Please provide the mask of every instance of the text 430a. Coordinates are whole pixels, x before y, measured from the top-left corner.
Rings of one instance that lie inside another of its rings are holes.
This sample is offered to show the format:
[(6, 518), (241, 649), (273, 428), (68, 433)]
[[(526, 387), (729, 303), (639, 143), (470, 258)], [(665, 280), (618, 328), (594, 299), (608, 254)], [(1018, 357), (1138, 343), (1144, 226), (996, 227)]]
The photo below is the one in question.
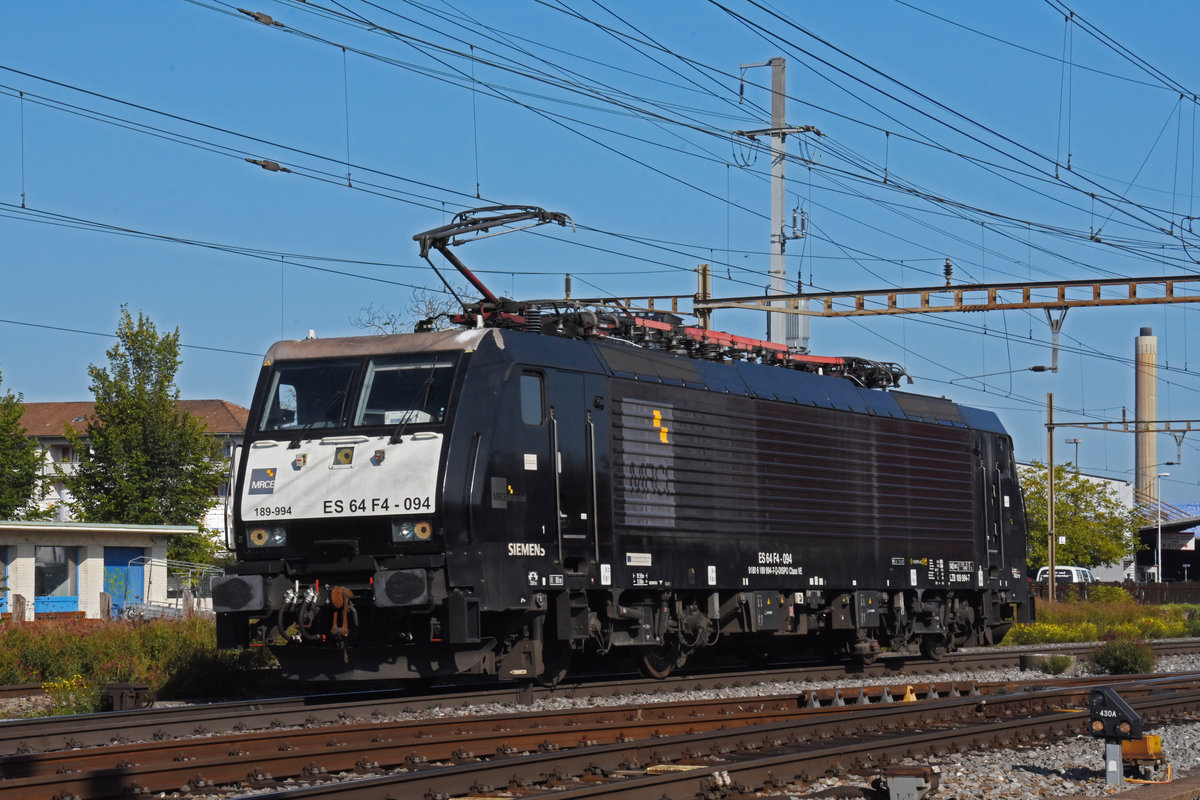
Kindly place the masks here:
[(337, 499), (328, 499), (323, 502), (323, 513), (328, 514), (351, 513), (374, 513), (394, 511), (415, 511), (430, 510), (432, 506), (431, 499), (426, 497), (407, 497), (393, 502), (390, 498), (371, 497), (367, 498)]

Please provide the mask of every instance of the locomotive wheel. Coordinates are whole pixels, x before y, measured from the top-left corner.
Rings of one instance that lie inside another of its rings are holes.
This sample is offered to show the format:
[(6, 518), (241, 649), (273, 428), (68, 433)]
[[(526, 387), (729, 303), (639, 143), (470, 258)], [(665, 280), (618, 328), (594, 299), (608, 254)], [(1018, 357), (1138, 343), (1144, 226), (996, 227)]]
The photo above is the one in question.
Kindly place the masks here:
[(947, 649), (945, 638), (937, 635), (930, 635), (922, 637), (920, 645), (920, 650), (923, 656), (933, 661), (940, 661), (946, 653)]
[(677, 643), (666, 644), (642, 648), (639, 664), (639, 670), (643, 676), (658, 679), (663, 679), (669, 676), (676, 666), (682, 666), (684, 659)]

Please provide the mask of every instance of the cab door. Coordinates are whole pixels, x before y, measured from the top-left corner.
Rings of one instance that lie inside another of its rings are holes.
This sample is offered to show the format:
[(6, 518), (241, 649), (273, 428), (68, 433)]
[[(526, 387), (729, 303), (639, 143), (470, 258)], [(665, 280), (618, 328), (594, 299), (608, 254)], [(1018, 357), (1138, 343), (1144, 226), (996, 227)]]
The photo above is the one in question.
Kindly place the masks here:
[(584, 573), (596, 557), (596, 512), (595, 427), (585, 388), (591, 376), (560, 370), (547, 370), (547, 398), (551, 445), (554, 455), (556, 472), (554, 476), (557, 507), (559, 541), (559, 561), (567, 573)]
[(991, 436), (993, 452), (991, 462), (994, 466), (988, 509), (989, 538), (988, 545), (989, 567), (996, 570), (993, 576), (1005, 573), (1011, 556), (1021, 556), (1021, 552), (1009, 552), (1014, 545), (1020, 548), (1024, 546), (1024, 524), (1021, 492), (1012, 457), (1011, 442), (1004, 436)]
[(519, 380), (521, 430), (509, 433), (515, 457), (519, 459), (508, 478), (498, 479), (492, 494), (508, 492), (508, 503), (501, 499), (501, 505), (507, 508), (524, 507), (524, 528), (531, 541), (538, 542), (558, 570), (558, 581), (563, 573), (585, 574), (596, 556), (596, 499), (595, 436), (591, 410), (585, 403), (586, 382), (594, 377), (563, 370), (526, 367), (521, 370)]

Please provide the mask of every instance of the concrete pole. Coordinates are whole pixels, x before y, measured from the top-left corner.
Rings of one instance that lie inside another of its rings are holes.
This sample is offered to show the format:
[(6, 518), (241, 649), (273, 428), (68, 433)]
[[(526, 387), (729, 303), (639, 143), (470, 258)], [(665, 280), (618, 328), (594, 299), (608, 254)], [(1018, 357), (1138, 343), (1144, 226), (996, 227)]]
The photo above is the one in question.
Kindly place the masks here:
[(1160, 492), (1160, 476), (1156, 475), (1155, 482), (1155, 493), (1158, 507), (1157, 512), (1156, 561), (1155, 579), (1157, 583), (1163, 583), (1162, 554), (1161, 538), (1162, 528), (1162, 502)]
[(1055, 551), (1056, 541), (1055, 518), (1054, 442), (1053, 394), (1047, 392), (1047, 444), (1048, 448), (1047, 467), (1048, 543), (1048, 596), (1051, 603), (1055, 601)]
[[(772, 71), (771, 162), (770, 279), (769, 294), (776, 295), (786, 293), (786, 267), (784, 251), (786, 241), (783, 228), (784, 223), (786, 147), (786, 93), (785, 58), (773, 57), (768, 62)], [(787, 344), (786, 325), (787, 314), (772, 311), (768, 313), (767, 340), (779, 344)]]
[(1149, 431), (1149, 422), (1157, 420), (1157, 340), (1150, 327), (1142, 327), (1135, 341), (1135, 485), (1142, 498), (1154, 497), (1157, 462), (1156, 434)]

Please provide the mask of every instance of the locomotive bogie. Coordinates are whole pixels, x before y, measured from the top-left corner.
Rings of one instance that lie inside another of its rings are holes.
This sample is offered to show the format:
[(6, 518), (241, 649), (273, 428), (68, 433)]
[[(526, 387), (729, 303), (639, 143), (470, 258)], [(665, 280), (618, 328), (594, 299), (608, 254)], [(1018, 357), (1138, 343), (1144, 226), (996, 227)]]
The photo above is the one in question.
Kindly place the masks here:
[(849, 380), (763, 365), (698, 361), (619, 343), (484, 328), (472, 331), (279, 343), (267, 358), (237, 470), (233, 527), (239, 566), (213, 589), (222, 647), (270, 642), (288, 674), (305, 678), (403, 678), (466, 674), (553, 681), (569, 661), (635, 654), (648, 674), (664, 675), (699, 651), (798, 656), (819, 650), (868, 661), (883, 647), (938, 656), (951, 646), (994, 642), (1032, 611), (1024, 571), (1024, 517), (1009, 439), (994, 416), (940, 399), (856, 386)]

